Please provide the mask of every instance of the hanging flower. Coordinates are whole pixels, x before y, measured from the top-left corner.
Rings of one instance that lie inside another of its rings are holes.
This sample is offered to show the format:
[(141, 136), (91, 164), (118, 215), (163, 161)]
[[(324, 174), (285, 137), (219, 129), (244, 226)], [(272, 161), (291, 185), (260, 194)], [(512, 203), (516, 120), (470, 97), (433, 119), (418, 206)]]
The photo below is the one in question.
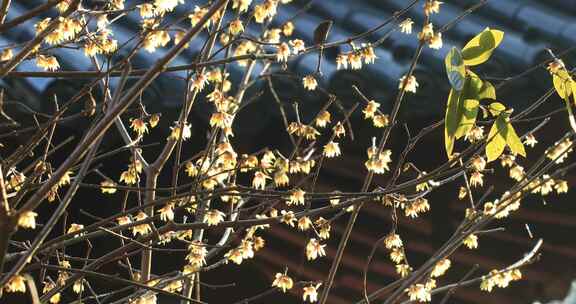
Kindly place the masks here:
[(298, 189), (293, 190), (290, 195), (287, 202), (287, 205), (304, 205), (305, 200), (305, 196), (306, 192), (301, 189), (298, 188)]
[(272, 284), (273, 287), (277, 287), (283, 291), (284, 292), (285, 292), (293, 287), (293, 280), (286, 274), (278, 273), (275, 275), (275, 279)]
[(394, 263), (398, 264), (403, 261), (405, 257), (404, 254), (403, 250), (400, 248), (392, 248), (391, 252), (390, 253), (390, 258)]
[(384, 240), (385, 247), (388, 249), (399, 248), (403, 247), (403, 243), (399, 235), (395, 233), (390, 233)]
[(157, 211), (160, 215), (160, 219), (163, 221), (171, 221), (174, 219), (174, 215), (175, 215), (173, 210), (174, 206), (174, 203), (168, 203)]
[(294, 22), (288, 21), (282, 27), (282, 33), (287, 37), (293, 36), (292, 35), (295, 27), (293, 23)]
[(238, 9), (239, 13), (242, 13), (247, 11), (252, 1), (253, 0), (233, 0), (233, 3), (232, 8), (234, 9)]
[(404, 88), (406, 92), (410, 92), (415, 94), (419, 85), (414, 75), (410, 75), (407, 79), (406, 75), (405, 75), (400, 78), (399, 83), (399, 89), (401, 90), (405, 84)]
[(208, 226), (213, 226), (217, 225), (223, 221), (224, 219), (225, 214), (217, 209), (212, 209), (214, 210), (210, 210), (205, 213), (203, 222), (208, 224)]
[(318, 114), (315, 121), (315, 125), (320, 128), (324, 128), (331, 120), (331, 113), (325, 110)]
[(298, 221), (298, 229), (302, 231), (306, 231), (311, 228), (312, 224), (312, 222), (309, 217), (305, 216), (302, 216)]
[(399, 25), (401, 33), (410, 34), (412, 33), (412, 27), (414, 23), (411, 19), (412, 18), (406, 18), (406, 19), (402, 21)]
[(194, 268), (198, 269), (206, 265), (206, 256), (208, 252), (205, 245), (201, 241), (193, 240), (188, 247), (188, 253), (186, 259)]
[(318, 257), (322, 257), (326, 255), (325, 249), (323, 248), (327, 245), (323, 245), (318, 241), (314, 238), (310, 239), (306, 246), (306, 255), (308, 260), (314, 260), (318, 258)]
[(252, 183), (252, 187), (256, 189), (263, 190), (265, 189), (266, 183), (266, 179), (270, 179), (270, 177), (260, 171), (256, 171), (258, 172), (255, 172), (254, 177)]
[(333, 131), (336, 137), (339, 138), (342, 136), (345, 136), (345, 129), (341, 122), (337, 122), (335, 126), (333, 127)]
[(323, 153), (325, 157), (330, 158), (332, 158), (337, 157), (341, 155), (341, 151), (338, 143), (333, 141), (329, 141), (324, 147)]
[(154, 5), (155, 7), (157, 12), (161, 14), (166, 12), (170, 12), (174, 10), (177, 5), (184, 2), (183, 0), (156, 0), (154, 1)]
[(556, 189), (557, 194), (567, 193), (569, 188), (568, 183), (566, 180), (557, 180), (554, 186), (555, 191)]
[(364, 118), (372, 118), (378, 110), (378, 109), (380, 106), (380, 104), (373, 100), (372, 100), (368, 102), (366, 106), (363, 110), (364, 116)]
[(81, 294), (83, 292), (84, 288), (84, 280), (82, 279), (75, 281), (73, 285), (73, 292), (77, 294)]
[[(132, 233), (136, 236), (137, 234), (144, 235), (145, 235), (151, 232), (152, 230), (149, 224), (141, 224), (132, 227)], [(135, 221), (140, 221), (144, 220), (149, 217), (144, 212), (140, 211), (135, 217)]]
[[(84, 229), (84, 226), (80, 224), (78, 224), (72, 223), (67, 231), (68, 234), (74, 233), (83, 229)], [(77, 234), (73, 237), (79, 237), (80, 235), (81, 234)]]
[(482, 187), (483, 185), (483, 179), (484, 175), (481, 173), (477, 171), (475, 171), (471, 174), (470, 181), (470, 185), (473, 187)]
[(466, 247), (470, 249), (474, 249), (478, 248), (478, 237), (474, 234), (469, 234), (463, 241), (463, 243)]
[(60, 66), (56, 58), (57, 57), (45, 55), (38, 55), (36, 59), (37, 66), (47, 71), (55, 71), (60, 68)]
[(428, 16), (435, 13), (439, 13), (441, 3), (442, 4), (444, 3), (439, 1), (433, 0), (426, 0), (425, 4), (424, 5), (424, 11), (427, 16)]
[(437, 50), (442, 48), (443, 47), (442, 34), (443, 33), (437, 32), (429, 39), (428, 44), (429, 47)]
[(411, 301), (426, 302), (430, 302), (431, 300), (431, 296), (430, 291), (426, 288), (424, 284), (414, 284), (407, 288), (406, 291)]
[(308, 75), (304, 77), (302, 81), (303, 81), (303, 85), (305, 89), (312, 91), (316, 89), (318, 84), (315, 78), (311, 75)]
[(229, 31), (232, 35), (236, 35), (244, 31), (244, 27), (242, 21), (238, 19), (231, 21), (229, 27)]
[(281, 210), (281, 217), (280, 221), (285, 224), (291, 227), (294, 227), (296, 220), (296, 218), (294, 212), (292, 211)]
[(5, 290), (10, 293), (21, 292), (19, 293), (24, 293), (26, 292), (26, 288), (25, 279), (23, 276), (19, 275), (14, 275), (7, 283), (5, 287)]
[(396, 272), (403, 278), (409, 275), (412, 270), (412, 266), (411, 268), (410, 265), (406, 264), (399, 264), (394, 268), (396, 268)]
[(288, 44), (287, 43), (283, 43), (278, 46), (277, 51), (276, 58), (278, 62), (287, 62), (288, 59), (290, 55), (290, 48)]
[[(52, 289), (56, 287), (56, 286), (54, 283), (50, 282), (45, 282), (44, 285), (43, 290), (43, 294), (45, 294), (52, 290)], [(49, 302), (52, 304), (57, 304), (60, 302), (61, 298), (61, 293), (57, 293), (50, 297)]]
[(524, 142), (527, 146), (534, 147), (538, 142), (534, 135), (531, 133), (529, 133), (526, 137), (524, 141)]
[(13, 53), (12, 49), (8, 48), (5, 48), (0, 54), (0, 61), (7, 61), (12, 59), (13, 57)]
[(292, 51), (294, 55), (298, 55), (301, 52), (305, 50), (305, 44), (303, 40), (299, 39), (297, 39), (289, 41), (290, 46), (292, 46)]
[(143, 136), (146, 133), (148, 133), (148, 128), (147, 123), (142, 120), (142, 119), (137, 118), (135, 119), (131, 119), (130, 124), (130, 126), (134, 132), (135, 131), (139, 136)]
[(518, 165), (515, 165), (511, 168), (510, 169), (509, 174), (510, 178), (515, 179), (513, 180), (519, 181), (523, 179), (525, 174), (524, 169), (522, 166)]
[(155, 128), (158, 125), (160, 118), (161, 115), (159, 113), (155, 113), (150, 116), (148, 123), (149, 123), (151, 128)]
[(304, 301), (308, 301), (312, 303), (314, 303), (318, 301), (318, 289), (321, 285), (321, 283), (319, 283), (315, 285), (310, 285), (303, 287), (303, 299)]
[(437, 262), (430, 275), (432, 276), (430, 277), (439, 277), (445, 274), (448, 269), (449, 269), (451, 265), (451, 261), (450, 260), (445, 258)]
[(101, 192), (104, 194), (113, 194), (117, 191), (116, 184), (111, 180), (107, 180), (109, 179), (102, 181), (100, 184)]
[[(180, 136), (182, 139), (182, 141), (185, 141), (191, 137), (191, 126), (189, 123), (185, 123), (184, 126), (183, 131), (178, 122), (177, 121), (175, 127), (171, 127), (171, 133), (168, 139), (170, 140), (174, 140), (175, 141), (180, 140)], [(181, 136), (180, 134), (181, 130), (183, 132)]]
[(19, 216), (18, 221), (18, 226), (22, 227), (23, 228), (35, 229), (36, 225), (36, 223), (35, 219), (38, 214), (32, 211), (25, 211)]

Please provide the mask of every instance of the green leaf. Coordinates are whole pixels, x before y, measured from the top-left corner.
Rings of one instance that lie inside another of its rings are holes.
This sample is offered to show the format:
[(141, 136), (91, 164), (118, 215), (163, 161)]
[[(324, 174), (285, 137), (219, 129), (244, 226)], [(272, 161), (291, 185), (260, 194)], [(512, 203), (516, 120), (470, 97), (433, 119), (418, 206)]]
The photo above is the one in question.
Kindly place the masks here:
[(467, 77), (470, 81), (469, 86), (464, 88), (465, 92), (465, 99), (475, 99), (479, 100), (488, 99), (496, 99), (496, 94), (495, 89), (491, 83), (483, 80), (479, 77), (472, 71), (468, 70), (467, 73)]
[(478, 114), (479, 106), (479, 101), (474, 99), (466, 99), (463, 103), (463, 114), (462, 116), (455, 134), (456, 139), (460, 138), (467, 134), (474, 125)]
[(450, 158), (452, 154), (454, 146), (455, 140), (455, 139), (454, 135), (452, 135), (448, 134), (448, 131), (445, 127), (445, 147), (447, 154), (448, 158)]
[(477, 75), (470, 71), (467, 76), (467, 81), (465, 84), (464, 91), (463, 95), (464, 99), (478, 99), (479, 94), (481, 91), (483, 86), (483, 82)]
[(445, 121), (445, 145), (446, 151), (448, 156), (451, 156), (453, 149), (455, 138), (455, 133), (458, 127), (460, 120), (461, 114), (459, 111), (459, 107), (458, 102), (460, 98), (460, 92), (451, 88), (446, 108)]
[[(445, 148), (448, 156), (450, 157), (452, 153), (455, 141), (460, 138), (466, 135), (475, 124), (480, 107), (479, 100), (486, 98), (495, 98), (495, 91), (491, 84), (483, 81), (473, 72), (468, 71), (461, 92), (453, 88), (451, 89), (446, 108), (445, 121)], [(500, 112), (505, 110), (503, 104)]]
[[(561, 98), (567, 100), (568, 97), (570, 97), (570, 89), (573, 85), (573, 81), (568, 73), (565, 69), (560, 69), (559, 71), (553, 74), (553, 81), (556, 91)], [(570, 84), (570, 86), (567, 85)]]
[(445, 63), (448, 79), (451, 85), (455, 90), (460, 91), (463, 89), (466, 75), (465, 74), (465, 68), (461, 53), (456, 47), (452, 47), (452, 48), (445, 58)]
[(490, 99), (495, 100), (496, 98), (496, 92), (494, 87), (491, 83), (487, 81), (483, 81), (483, 85), (478, 94), (478, 99), (481, 100), (486, 99)]
[(506, 110), (506, 108), (502, 103), (498, 102), (494, 102), (490, 104), (488, 109), (491, 114), (496, 117), (497, 117), (501, 114)]
[(512, 125), (508, 122), (507, 125), (506, 138), (506, 142), (510, 149), (514, 154), (518, 154), (524, 156), (522, 157), (526, 157), (526, 153), (525, 150), (524, 145), (519, 137), (515, 131)]
[(496, 119), (496, 120), (492, 126), (487, 139), (486, 151), (487, 161), (490, 162), (497, 159), (503, 152), (506, 146), (507, 142), (507, 134), (508, 128), (503, 114)]
[(468, 42), (462, 51), (462, 55), (464, 62), (465, 66), (472, 66), (481, 64), (488, 60), (492, 54), (494, 50), (502, 41), (504, 36), (504, 32), (497, 30), (493, 30), (486, 28), (485, 30), (476, 36)]
[(576, 81), (573, 80), (571, 83), (572, 94), (575, 106), (576, 104)]

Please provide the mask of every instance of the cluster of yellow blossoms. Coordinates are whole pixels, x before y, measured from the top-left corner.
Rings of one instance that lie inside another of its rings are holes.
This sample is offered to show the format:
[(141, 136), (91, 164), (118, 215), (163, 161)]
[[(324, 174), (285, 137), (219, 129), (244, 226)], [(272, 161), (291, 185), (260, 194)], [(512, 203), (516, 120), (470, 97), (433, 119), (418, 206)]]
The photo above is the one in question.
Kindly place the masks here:
[(133, 185), (139, 182), (139, 176), (143, 169), (143, 165), (141, 161), (137, 159), (131, 159), (127, 170), (122, 172), (120, 178), (120, 182), (123, 182), (128, 185)]
[(511, 283), (509, 282), (520, 280), (522, 277), (522, 272), (518, 269), (512, 269), (514, 270), (503, 271), (493, 270), (487, 275), (483, 277), (480, 287), (480, 289), (484, 291), (491, 292), (494, 287), (505, 288)]
[(354, 47), (354, 51), (339, 54), (336, 59), (337, 69), (348, 69), (357, 70), (361, 69), (363, 64), (373, 64), (377, 58), (377, 57), (372, 46), (368, 44), (363, 44), (358, 48)]

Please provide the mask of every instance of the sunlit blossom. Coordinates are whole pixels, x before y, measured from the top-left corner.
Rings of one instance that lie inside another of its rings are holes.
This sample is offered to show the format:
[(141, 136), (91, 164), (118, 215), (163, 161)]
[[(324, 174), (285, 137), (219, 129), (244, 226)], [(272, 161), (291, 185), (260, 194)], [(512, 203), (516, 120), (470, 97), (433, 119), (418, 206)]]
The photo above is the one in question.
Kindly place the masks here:
[(285, 292), (293, 287), (293, 280), (286, 274), (281, 273), (277, 273), (274, 280), (272, 284), (273, 287), (277, 287), (283, 291), (281, 292)]
[(310, 239), (306, 246), (306, 255), (308, 260), (314, 260), (318, 258), (318, 257), (322, 257), (326, 255), (325, 249), (323, 248), (327, 245), (319, 244), (321, 243), (314, 238), (313, 238), (311, 239)]
[(303, 289), (303, 300), (306, 301), (313, 303), (317, 302), (318, 298), (318, 289), (321, 285), (321, 283), (317, 283), (319, 284), (304, 286)]
[(414, 23), (411, 19), (412, 18), (406, 18), (406, 19), (402, 21), (399, 25), (400, 29), (402, 33), (411, 34), (412, 32), (412, 27)]
[(18, 226), (19, 226), (23, 228), (35, 229), (36, 227), (36, 222), (35, 218), (36, 218), (38, 214), (32, 211), (25, 211), (23, 212), (22, 212), (18, 219)]

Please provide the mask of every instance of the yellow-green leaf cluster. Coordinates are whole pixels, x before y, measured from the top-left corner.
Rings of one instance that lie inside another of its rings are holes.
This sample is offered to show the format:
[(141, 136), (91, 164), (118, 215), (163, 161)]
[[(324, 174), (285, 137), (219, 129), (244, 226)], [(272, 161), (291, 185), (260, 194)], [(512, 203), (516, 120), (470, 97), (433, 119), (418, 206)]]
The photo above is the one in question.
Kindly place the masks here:
[(445, 121), (445, 148), (449, 157), (452, 153), (454, 144), (456, 140), (465, 136), (475, 124), (481, 100), (488, 99), (496, 99), (496, 94), (494, 88), (488, 81), (481, 80), (477, 75), (470, 71), (468, 71), (464, 82), (463, 89), (459, 91), (451, 89), (446, 110)]
[(475, 124), (481, 100), (488, 99), (496, 99), (496, 94), (495, 89), (491, 83), (484, 81), (467, 67), (480, 64), (488, 60), (495, 48), (502, 42), (504, 32), (487, 28), (467, 43), (462, 51), (454, 47), (450, 50), (445, 59), (446, 70), (449, 81), (452, 87), (448, 99), (445, 116), (445, 147), (449, 158), (453, 151), (455, 141), (465, 136)]
[(466, 75), (465, 68), (462, 56), (461, 51), (454, 46), (447, 55), (445, 59), (445, 63), (448, 79), (451, 85), (455, 90), (459, 91), (463, 89)]
[(503, 152), (507, 145), (512, 153), (526, 157), (524, 145), (509, 120), (509, 116), (512, 110), (506, 110), (504, 105), (498, 102), (495, 102), (490, 105), (489, 110), (492, 115), (496, 117), (495, 121), (490, 130), (487, 140), (486, 151), (487, 161), (489, 162), (497, 159)]
[(493, 52), (498, 46), (502, 41), (504, 36), (504, 32), (497, 30), (493, 30), (487, 27), (486, 29), (469, 41), (465, 46), (462, 51), (463, 60), (466, 66), (473, 66), (481, 64), (485, 62), (489, 59)]

